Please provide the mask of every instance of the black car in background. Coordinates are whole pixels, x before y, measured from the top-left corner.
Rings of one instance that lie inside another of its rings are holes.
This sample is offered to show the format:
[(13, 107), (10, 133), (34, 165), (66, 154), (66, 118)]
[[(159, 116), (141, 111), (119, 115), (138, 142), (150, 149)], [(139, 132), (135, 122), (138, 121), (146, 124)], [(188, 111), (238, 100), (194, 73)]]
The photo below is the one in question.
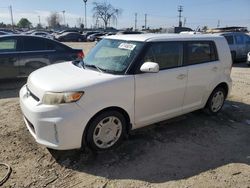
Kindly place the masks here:
[(60, 35), (57, 35), (55, 38), (55, 39), (62, 42), (81, 42), (86, 41), (86, 37), (78, 32), (66, 32), (68, 33), (64, 33)]
[(79, 60), (83, 58), (84, 55), (82, 50), (77, 49), (73, 49), (61, 43), (46, 38), (34, 36), (24, 35), (10, 35), (6, 36), (0, 36), (0, 79), (14, 78), (19, 77), (25, 77), (29, 75), (33, 71), (44, 66), (65, 61)]

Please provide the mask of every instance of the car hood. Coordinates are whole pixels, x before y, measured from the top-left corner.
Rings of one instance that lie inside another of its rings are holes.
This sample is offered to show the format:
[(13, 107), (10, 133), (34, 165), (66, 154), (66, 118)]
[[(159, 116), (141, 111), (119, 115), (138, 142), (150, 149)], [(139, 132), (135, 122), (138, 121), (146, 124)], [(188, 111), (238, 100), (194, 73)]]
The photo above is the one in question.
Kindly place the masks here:
[(116, 77), (120, 77), (115, 75), (103, 73), (93, 70), (80, 68), (76, 66), (71, 62), (65, 62), (61, 63), (52, 65), (39, 69), (35, 71), (28, 77), (27, 86), (30, 91), (36, 96), (40, 99), (42, 98), (45, 92), (58, 92), (79, 91), (84, 91), (85, 88), (108, 81)]

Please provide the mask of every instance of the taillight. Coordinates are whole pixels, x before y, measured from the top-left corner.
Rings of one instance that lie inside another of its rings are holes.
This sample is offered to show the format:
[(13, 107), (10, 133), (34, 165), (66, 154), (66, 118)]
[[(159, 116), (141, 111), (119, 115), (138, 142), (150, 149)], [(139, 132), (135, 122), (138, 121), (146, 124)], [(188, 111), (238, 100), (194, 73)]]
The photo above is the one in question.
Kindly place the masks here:
[(77, 57), (83, 59), (84, 58), (84, 54), (82, 50), (81, 52), (79, 52), (77, 53)]

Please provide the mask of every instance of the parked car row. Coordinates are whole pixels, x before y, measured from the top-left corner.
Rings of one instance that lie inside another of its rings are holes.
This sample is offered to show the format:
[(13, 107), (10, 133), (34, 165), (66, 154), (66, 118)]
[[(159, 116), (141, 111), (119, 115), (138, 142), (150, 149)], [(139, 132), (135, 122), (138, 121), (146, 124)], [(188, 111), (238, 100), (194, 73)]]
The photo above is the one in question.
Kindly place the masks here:
[[(21, 32), (17, 31), (19, 35), (20, 34), (31, 35), (39, 36), (51, 39), (57, 40), (61, 42), (87, 42), (85, 41), (91, 42), (98, 41), (100, 40), (102, 36), (108, 36), (118, 34), (140, 34), (143, 32), (135, 31), (127, 31), (111, 32), (97, 31), (93, 31), (81, 32), (80, 30), (76, 29), (68, 29), (60, 31), (57, 32), (57, 31), (52, 32), (52, 31), (41, 29), (37, 29), (39, 30), (30, 30), (25, 32)], [(0, 28), (0, 35), (4, 35), (17, 34), (8, 30), (1, 30)]]
[(92, 42), (97, 41), (99, 37), (104, 36), (116, 34), (117, 33), (110, 33), (94, 31), (90, 31), (82, 34), (78, 32), (67, 32), (60, 34), (55, 35), (55, 39), (62, 42), (87, 42), (85, 41)]

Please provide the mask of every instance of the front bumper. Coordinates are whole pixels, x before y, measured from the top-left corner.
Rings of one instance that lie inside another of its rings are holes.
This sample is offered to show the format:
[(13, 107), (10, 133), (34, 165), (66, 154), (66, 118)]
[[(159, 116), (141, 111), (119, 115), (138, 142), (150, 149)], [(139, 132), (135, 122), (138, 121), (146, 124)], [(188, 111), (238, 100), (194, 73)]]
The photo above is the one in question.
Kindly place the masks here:
[(82, 143), (82, 138), (83, 132), (89, 119), (87, 112), (86, 112), (75, 103), (64, 104), (58, 105), (46, 105), (37, 100), (34, 96), (29, 94), (26, 85), (21, 88), (19, 95), (20, 95), (20, 104), (26, 126), (31, 134), (39, 144), (41, 144), (49, 148), (60, 150), (63, 150), (80, 148)]

